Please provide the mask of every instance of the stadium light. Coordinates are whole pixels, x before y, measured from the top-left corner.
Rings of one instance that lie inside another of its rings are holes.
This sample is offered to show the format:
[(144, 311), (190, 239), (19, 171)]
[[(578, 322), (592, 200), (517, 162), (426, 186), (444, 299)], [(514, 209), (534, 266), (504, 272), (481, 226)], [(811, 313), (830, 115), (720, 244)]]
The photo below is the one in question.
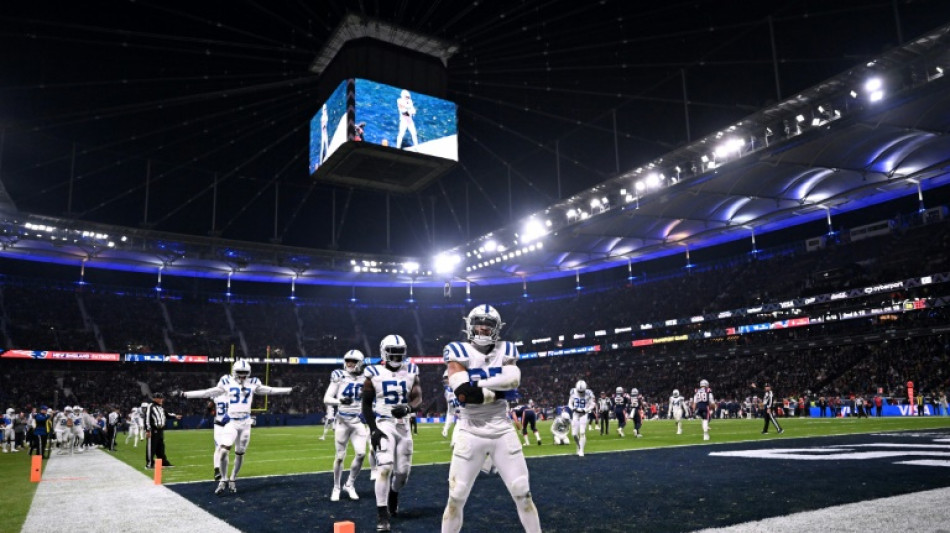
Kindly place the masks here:
[(486, 241), (484, 245), (484, 250), (487, 252), (494, 252), (497, 250), (498, 246), (497, 242), (495, 240), (491, 239), (487, 241)]
[(435, 273), (440, 274), (451, 273), (455, 267), (462, 259), (456, 254), (441, 253), (434, 257), (433, 262)]
[(402, 266), (405, 271), (409, 273), (418, 272), (420, 265), (418, 262), (412, 261), (402, 263)]
[(540, 221), (533, 217), (531, 217), (525, 224), (522, 230), (521, 241), (523, 243), (527, 243), (538, 239), (547, 234), (547, 229)]

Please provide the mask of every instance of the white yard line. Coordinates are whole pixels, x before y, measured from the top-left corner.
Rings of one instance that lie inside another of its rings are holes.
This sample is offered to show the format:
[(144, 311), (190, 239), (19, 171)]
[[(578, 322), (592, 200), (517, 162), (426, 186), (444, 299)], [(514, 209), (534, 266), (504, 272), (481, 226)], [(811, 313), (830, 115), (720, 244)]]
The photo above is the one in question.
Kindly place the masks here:
[(800, 533), (804, 531), (832, 531), (836, 533), (866, 533), (870, 531), (950, 531), (950, 511), (944, 503), (950, 498), (950, 487), (848, 504), (812, 511), (803, 512), (722, 528), (704, 529), (696, 533)]
[(93, 449), (80, 454), (66, 456), (52, 455), (47, 464), (22, 530), (25, 533), (44, 533), (61, 529), (67, 516), (73, 530), (139, 532), (173, 531), (177, 532), (228, 533), (239, 531), (165, 487), (154, 485), (152, 479), (101, 450)]

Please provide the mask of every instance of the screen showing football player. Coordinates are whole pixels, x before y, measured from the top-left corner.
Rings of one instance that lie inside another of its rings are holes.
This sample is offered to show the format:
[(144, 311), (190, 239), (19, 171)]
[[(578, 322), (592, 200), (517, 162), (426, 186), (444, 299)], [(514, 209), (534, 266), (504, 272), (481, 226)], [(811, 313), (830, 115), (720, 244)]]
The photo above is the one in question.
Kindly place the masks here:
[(577, 455), (583, 458), (586, 444), (586, 433), (589, 413), (596, 407), (596, 401), (593, 393), (587, 386), (586, 381), (579, 379), (569, 393), (568, 407), (571, 411), (572, 415), (572, 436), (575, 442)]
[(413, 449), (412, 433), (407, 418), (422, 402), (418, 366), (408, 361), (408, 348), (404, 338), (398, 335), (387, 335), (380, 343), (381, 364), (367, 366), (363, 373), (364, 378), (361, 407), (363, 415), (369, 427), (372, 445), (375, 450), (378, 474), (374, 484), (377, 508), (377, 531), (390, 531), (390, 518), (398, 514), (398, 494), (407, 481), (411, 468)]
[(517, 366), (518, 350), (513, 343), (499, 340), (499, 336), (504, 324), (497, 310), (489, 305), (481, 305), (471, 310), (464, 320), (464, 332), (468, 341), (450, 343), (444, 348), (443, 355), (448, 368), (449, 383), (462, 406), (457, 435), (450, 466), (448, 501), (443, 516), (442, 533), (457, 533), (462, 528), (464, 506), (487, 455), (505, 484), (515, 503), (522, 526), (527, 533), (541, 531), (538, 512), (531, 495), (528, 470), (520, 440), (508, 417), (508, 400), (516, 397), (521, 375)]
[[(227, 421), (220, 432), (215, 437), (218, 447), (220, 475), (224, 478), (219, 481), (215, 490), (215, 494), (236, 493), (236, 479), (243, 463), (243, 458), (250, 440), (252, 423), (251, 408), (255, 394), (274, 395), (289, 394), (294, 390), (290, 387), (272, 387), (262, 384), (258, 378), (251, 376), (251, 366), (247, 361), (238, 360), (233, 365), (231, 374), (222, 375), (216, 386), (209, 389), (180, 392), (179, 396), (190, 399), (227, 397)], [(228, 476), (229, 453), (233, 446), (235, 453), (235, 459), (230, 476)]]
[(337, 413), (334, 430), (335, 444), (335, 456), (333, 466), (333, 485), (330, 501), (339, 501), (341, 492), (342, 471), (348, 444), (352, 443), (355, 455), (350, 465), (348, 477), (343, 489), (352, 500), (360, 499), (355, 489), (355, 481), (362, 468), (367, 448), (368, 431), (361, 418), (361, 403), (363, 386), (364, 354), (358, 350), (348, 350), (343, 358), (344, 362), (343, 368), (334, 370), (330, 377), (330, 382), (323, 399), (325, 405), (337, 407)]

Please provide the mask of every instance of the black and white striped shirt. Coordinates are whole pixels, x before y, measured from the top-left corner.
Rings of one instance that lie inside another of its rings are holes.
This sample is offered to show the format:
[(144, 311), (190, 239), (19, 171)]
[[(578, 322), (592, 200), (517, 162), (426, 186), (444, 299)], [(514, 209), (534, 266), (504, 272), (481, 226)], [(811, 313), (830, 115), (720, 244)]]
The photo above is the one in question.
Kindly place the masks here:
[[(145, 428), (146, 433), (155, 430), (162, 430), (165, 428), (166, 420), (166, 414), (162, 406), (153, 402), (146, 407), (144, 418)], [(174, 413), (168, 413), (172, 416), (175, 416)]]
[(773, 397), (773, 393), (770, 389), (764, 393), (763, 400), (762, 399), (764, 408), (772, 409), (774, 401)]

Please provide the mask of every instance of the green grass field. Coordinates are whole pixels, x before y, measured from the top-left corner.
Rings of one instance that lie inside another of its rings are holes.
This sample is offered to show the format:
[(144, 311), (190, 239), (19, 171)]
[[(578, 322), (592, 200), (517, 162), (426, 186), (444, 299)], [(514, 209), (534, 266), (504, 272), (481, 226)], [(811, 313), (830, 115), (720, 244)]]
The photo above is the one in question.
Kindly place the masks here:
[[(702, 442), (700, 421), (684, 422), (684, 434), (676, 436), (673, 421), (648, 421), (643, 424), (644, 438), (632, 438), (630, 424), (625, 438), (619, 438), (612, 423), (612, 435), (600, 436), (597, 429), (588, 433), (586, 453), (614, 452), (662, 447), (700, 445), (714, 446), (720, 443), (767, 440), (776, 441), (799, 438), (887, 431), (950, 428), (950, 417), (897, 418), (875, 419), (796, 419), (780, 420), (786, 433), (761, 435), (762, 420), (724, 420), (711, 422), (712, 441)], [(328, 432), (326, 441), (319, 441), (323, 426), (255, 427), (240, 477), (244, 477), (322, 472), (331, 470), (334, 452), (332, 432)], [(168, 457), (177, 467), (163, 471), (164, 483), (208, 481), (211, 489), (213, 439), (211, 430), (168, 431), (166, 438)], [(5, 525), (15, 531), (22, 528), (37, 486), (29, 481), (30, 459), (25, 450), (14, 454), (0, 454), (0, 508), (4, 509)], [(441, 436), (442, 425), (420, 424), (415, 440), (414, 465), (446, 463), (450, 460), (449, 442)], [(574, 454), (574, 446), (552, 446), (549, 423), (541, 422), (539, 426), (544, 445), (537, 446), (529, 434), (531, 445), (525, 449), (527, 457)], [(115, 456), (150, 477), (153, 473), (144, 469), (144, 445), (140, 442), (137, 448), (123, 444), (125, 436), (121, 435)], [(544, 462), (533, 465), (529, 462), (529, 468), (543, 468)]]

